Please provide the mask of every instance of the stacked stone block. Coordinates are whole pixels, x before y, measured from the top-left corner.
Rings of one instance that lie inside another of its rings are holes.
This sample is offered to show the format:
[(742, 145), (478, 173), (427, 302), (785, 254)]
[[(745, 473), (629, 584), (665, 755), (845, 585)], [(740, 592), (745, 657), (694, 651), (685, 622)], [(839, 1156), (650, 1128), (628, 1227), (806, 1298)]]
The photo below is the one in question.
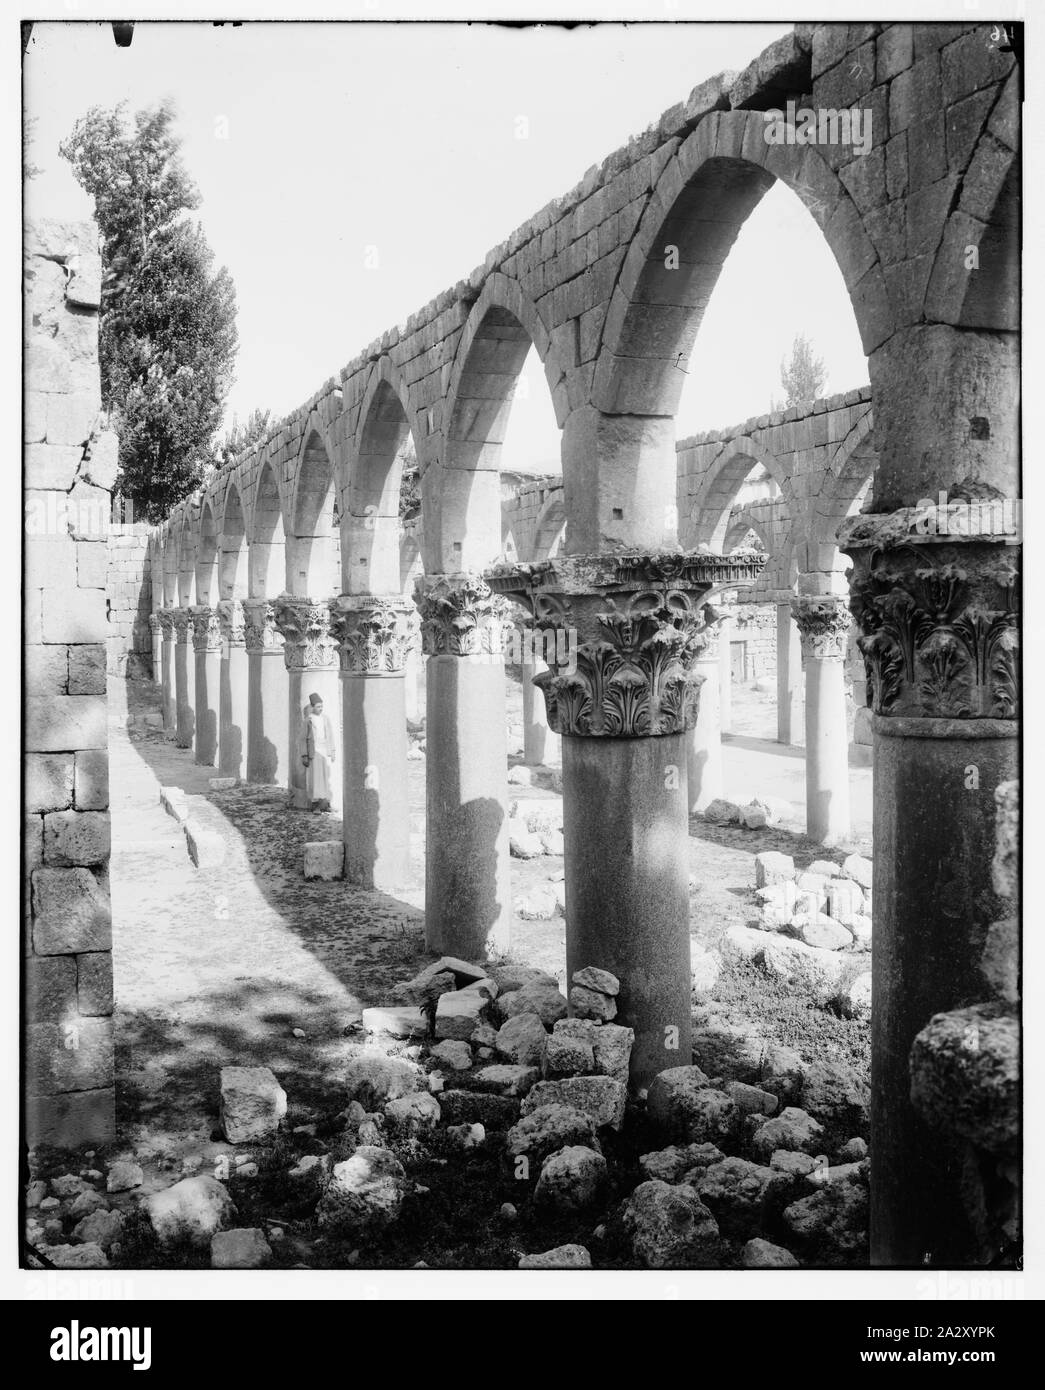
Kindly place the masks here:
[(108, 873), (110, 847), (106, 696), (108, 527), (117, 462), (117, 438), (100, 427), (100, 389), (97, 343), (101, 266), (95, 225), (47, 221), (26, 228), (25, 415), (25, 759), (24, 944), (26, 1123), (28, 1143), (106, 1142), (114, 1131), (111, 930)]
[(108, 549), (108, 577), (107, 586), (110, 608), (110, 634), (108, 642), (108, 668), (111, 675), (125, 676), (143, 664), (147, 671), (151, 664), (152, 645), (149, 620), (153, 605), (153, 587), (149, 554), (149, 537), (152, 528), (145, 522), (131, 525), (113, 525), (110, 530)]

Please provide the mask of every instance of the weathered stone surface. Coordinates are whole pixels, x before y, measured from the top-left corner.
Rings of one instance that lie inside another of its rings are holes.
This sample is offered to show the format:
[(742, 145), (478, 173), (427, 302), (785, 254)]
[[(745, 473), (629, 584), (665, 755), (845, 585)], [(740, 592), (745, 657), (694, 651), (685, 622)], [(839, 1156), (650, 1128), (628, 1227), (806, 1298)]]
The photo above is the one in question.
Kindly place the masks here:
[(620, 983), (616, 976), (605, 970), (590, 966), (574, 972), (571, 980), (571, 984), (615, 998), (620, 992)]
[(522, 1114), (528, 1115), (541, 1106), (560, 1105), (573, 1108), (589, 1115), (597, 1128), (607, 1125), (619, 1130), (623, 1121), (627, 1095), (625, 1085), (609, 1076), (575, 1076), (538, 1082), (532, 1089), (522, 1104)]
[(386, 1102), (426, 1089), (426, 1079), (422, 1068), (403, 1058), (389, 1057), (377, 1051), (363, 1053), (349, 1062), (345, 1074), (345, 1087), (348, 1100), (357, 1100), (367, 1109), (378, 1109)]
[(50, 1245), (47, 1250), (47, 1256), (55, 1267), (61, 1269), (97, 1269), (109, 1267), (108, 1257), (98, 1244), (93, 1242), (79, 1245)]
[(705, 808), (703, 812), (704, 819), (714, 824), (723, 825), (738, 824), (740, 817), (739, 809), (735, 803), (720, 798), (711, 801)]
[(510, 992), (496, 1001), (496, 1011), (503, 1021), (524, 1013), (536, 1014), (546, 1029), (550, 1029), (558, 1019), (565, 1017), (568, 1011), (568, 1004), (556, 985), (537, 981)]
[(707, 1168), (701, 1179), (695, 1184), (699, 1197), (712, 1212), (722, 1233), (740, 1239), (749, 1237), (763, 1229), (774, 1192), (778, 1194), (787, 1187), (787, 1181), (778, 1170), (746, 1161), (741, 1158), (727, 1158)]
[(820, 1002), (825, 1003), (833, 996), (846, 968), (846, 959), (836, 951), (810, 945), (805, 942), (779, 935), (765, 938), (759, 957), (766, 972), (787, 983), (807, 990)]
[(842, 926), (849, 928), (857, 915), (862, 915), (864, 900), (863, 889), (852, 879), (832, 879), (827, 882), (827, 914)]
[(845, 1017), (870, 1019), (872, 1003), (872, 975), (870, 971), (864, 971), (847, 986), (839, 998), (840, 1011)]
[(437, 1004), (435, 1026), (436, 1038), (467, 1041), (471, 1038), (477, 1024), (481, 1021), (488, 1004), (487, 998), (477, 990), (460, 990), (441, 994)]
[(448, 1125), (481, 1123), (487, 1130), (504, 1130), (517, 1123), (520, 1113), (520, 1101), (513, 1098), (469, 1091), (447, 1090), (440, 1093), (438, 1097), (443, 1119)]
[(1019, 999), (1019, 975), (1020, 959), (1018, 918), (1008, 918), (993, 923), (989, 926), (980, 965), (980, 969), (991, 995), (1010, 1004), (1015, 1004)]
[(316, 1215), (319, 1226), (334, 1233), (365, 1237), (375, 1235), (398, 1217), (404, 1196), (405, 1171), (390, 1149), (363, 1144), (349, 1159), (335, 1165), (330, 1181), (317, 1207)]
[(741, 1255), (743, 1267), (751, 1269), (799, 1268), (799, 1261), (791, 1252), (762, 1238), (753, 1238), (745, 1244)]
[(868, 1153), (868, 1147), (866, 1141), (858, 1136), (854, 1136), (845, 1143), (838, 1151), (838, 1157), (843, 1162), (859, 1162), (866, 1158)]
[(808, 945), (822, 949), (834, 951), (852, 945), (853, 938), (850, 932), (830, 917), (821, 913), (812, 914), (800, 913), (791, 918), (791, 932)]
[(306, 842), (303, 847), (303, 875), (306, 880), (315, 881), (336, 881), (344, 876), (344, 842), (340, 840), (326, 840), (328, 841)]
[(519, 820), (513, 821), (509, 820), (508, 825), (509, 844), (510, 854), (514, 857), (526, 860), (540, 857), (545, 851), (539, 835), (527, 829), (524, 821)]
[(117, 1193), (131, 1190), (142, 1185), (144, 1178), (143, 1168), (137, 1163), (130, 1160), (118, 1160), (109, 1165), (106, 1182), (106, 1190), (111, 1193)]
[(803, 1152), (779, 1149), (773, 1152), (770, 1158), (770, 1166), (790, 1178), (801, 1178), (814, 1171), (818, 1165), (818, 1159), (809, 1154)]
[(862, 1184), (848, 1182), (826, 1186), (810, 1196), (801, 1199), (784, 1208), (783, 1219), (787, 1227), (811, 1254), (858, 1257), (867, 1255), (868, 1192)]
[(995, 1005), (980, 1005), (934, 1016), (915, 1039), (910, 1056), (912, 1102), (931, 1126), (960, 1135), (990, 1152), (1006, 1152), (1016, 1141), (1019, 1133), (1020, 1031), (1017, 1017)]
[(543, 1061), (548, 1035), (537, 1013), (525, 1012), (509, 1017), (498, 1031), (493, 1045), (498, 1054), (511, 1062), (525, 1066), (541, 1067)]
[(591, 1256), (587, 1249), (580, 1245), (570, 1243), (541, 1253), (520, 1256), (518, 1269), (592, 1269)]
[(525, 1097), (539, 1079), (541, 1073), (537, 1067), (514, 1064), (495, 1064), (480, 1068), (474, 1075), (474, 1082), (477, 1089), (499, 1095), (514, 1097)]
[(667, 1137), (695, 1143), (714, 1142), (733, 1133), (739, 1122), (740, 1114), (730, 1096), (724, 1092), (710, 1087), (708, 1078), (698, 1066), (669, 1068), (656, 1076), (650, 1086), (647, 1098), (647, 1111), (651, 1120)]
[(696, 942), (691, 942), (691, 973), (692, 989), (695, 994), (705, 994), (711, 991), (717, 982), (722, 968), (722, 958), (718, 952), (707, 948)]
[(853, 880), (863, 889), (871, 889), (873, 885), (873, 868), (871, 860), (858, 854), (850, 854), (844, 861), (842, 867), (842, 876)]
[(595, 1062), (595, 1071), (599, 1074), (606, 1075), (626, 1085), (629, 1077), (629, 1065), (635, 1034), (632, 1028), (612, 1023), (606, 1023), (596, 1029), (591, 1038)]
[(428, 1092), (417, 1092), (385, 1103), (384, 1113), (387, 1120), (393, 1128), (411, 1134), (417, 1133), (434, 1128), (441, 1118), (441, 1108), (437, 1097)]
[(121, 1239), (124, 1219), (120, 1212), (101, 1209), (100, 1208), (80, 1219), (74, 1228), (73, 1236), (80, 1241), (95, 1243), (107, 1252), (113, 1244)]
[(569, 991), (569, 1006), (574, 1016), (599, 1021), (608, 1021), (613, 1019), (617, 1012), (617, 1004), (615, 999), (602, 993), (575, 984)]
[(702, 1143), (668, 1147), (661, 1150), (641, 1155), (639, 1161), (640, 1170), (647, 1179), (654, 1179), (671, 1184), (679, 1182), (685, 1175), (708, 1168), (724, 1159), (722, 1152), (713, 1144)]
[(456, 1071), (468, 1070), (472, 1065), (472, 1057), (471, 1048), (468, 1043), (460, 1040), (447, 1040), (433, 1046), (429, 1053), (430, 1057), (441, 1065)]
[(226, 1138), (232, 1143), (265, 1142), (275, 1138), (281, 1121), (287, 1110), (287, 1095), (270, 1069), (263, 1067), (224, 1067), (221, 1072), (221, 1096), (220, 1119)]
[(720, 1252), (720, 1241), (717, 1223), (694, 1189), (686, 1185), (674, 1186), (655, 1180), (649, 1180), (636, 1186), (624, 1207), (622, 1220), (630, 1241), (633, 1255), (643, 1267), (652, 1269), (718, 1267)]
[(795, 865), (792, 857), (776, 851), (764, 851), (755, 856), (755, 888), (766, 888), (795, 878)]
[(594, 1051), (591, 1045), (582, 1039), (553, 1031), (547, 1038), (544, 1063), (545, 1074), (552, 1078), (589, 1074), (595, 1071)]
[(808, 1064), (803, 1075), (800, 1093), (800, 1103), (802, 1108), (826, 1121), (836, 1122), (850, 1130), (866, 1127), (869, 1121), (870, 1091), (867, 1077), (859, 1072), (848, 1062), (826, 1059)]
[(734, 1081), (725, 1088), (739, 1111), (744, 1114), (754, 1114), (772, 1116), (779, 1108), (779, 1099), (775, 1094), (747, 1084)]
[(505, 1153), (510, 1166), (519, 1158), (527, 1158), (531, 1178), (547, 1156), (563, 1147), (578, 1145), (598, 1150), (595, 1124), (590, 1114), (564, 1104), (547, 1104), (526, 1114), (507, 1133)]
[(144, 1206), (159, 1243), (166, 1248), (184, 1241), (198, 1247), (208, 1248), (215, 1232), (228, 1228), (235, 1215), (236, 1209), (225, 1187), (215, 1178), (204, 1174), (183, 1179), (171, 1187), (146, 1198)]
[(823, 1128), (813, 1117), (797, 1107), (786, 1107), (779, 1116), (766, 1120), (754, 1133), (751, 1143), (755, 1156), (768, 1161), (776, 1149), (784, 1149), (814, 1153), (822, 1142)]
[(490, 965), (488, 972), (498, 985), (501, 996), (517, 991), (527, 985), (534, 984), (552, 985), (557, 988), (557, 982), (555, 977), (543, 971), (524, 965), (511, 962)]
[(566, 1147), (549, 1156), (543, 1163), (534, 1194), (534, 1201), (539, 1206), (547, 1206), (562, 1212), (583, 1210), (594, 1203), (606, 1179), (607, 1171), (606, 1161), (602, 1154), (588, 1147), (575, 1145)]
[(255, 1269), (265, 1267), (272, 1260), (272, 1250), (261, 1228), (236, 1228), (216, 1233), (211, 1240), (211, 1267), (217, 1269)]
[(363, 1028), (369, 1034), (400, 1039), (421, 1038), (427, 1036), (428, 1028), (428, 1019), (420, 1008), (408, 1005), (365, 1008), (362, 1017)]

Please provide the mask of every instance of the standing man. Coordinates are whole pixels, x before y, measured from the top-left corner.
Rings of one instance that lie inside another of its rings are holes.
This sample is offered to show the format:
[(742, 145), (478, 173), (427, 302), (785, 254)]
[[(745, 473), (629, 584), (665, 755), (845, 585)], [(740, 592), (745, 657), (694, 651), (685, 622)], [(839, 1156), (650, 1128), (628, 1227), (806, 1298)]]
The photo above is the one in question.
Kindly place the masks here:
[(333, 767), (336, 757), (335, 735), (331, 719), (324, 712), (323, 700), (319, 694), (314, 693), (309, 696), (309, 705), (305, 707), (301, 745), (301, 757), (306, 770), (306, 787), (309, 809), (313, 812), (330, 811), (333, 781)]

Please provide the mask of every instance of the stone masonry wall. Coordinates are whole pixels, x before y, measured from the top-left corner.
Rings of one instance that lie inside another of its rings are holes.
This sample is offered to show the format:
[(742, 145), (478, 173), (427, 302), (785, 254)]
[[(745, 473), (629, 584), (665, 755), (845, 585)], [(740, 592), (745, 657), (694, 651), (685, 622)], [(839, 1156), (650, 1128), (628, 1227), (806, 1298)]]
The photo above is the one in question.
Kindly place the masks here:
[(148, 551), (150, 527), (146, 522), (130, 525), (113, 525), (110, 530), (108, 549), (108, 584), (110, 634), (108, 641), (108, 669), (110, 674), (122, 676), (135, 673), (135, 656), (150, 670), (152, 657), (149, 618), (153, 605), (151, 568)]
[(117, 460), (117, 437), (99, 429), (100, 391), (97, 345), (101, 266), (98, 233), (93, 223), (41, 222), (25, 229), (25, 572), (24, 992), (26, 1131), (28, 1144), (106, 1142), (114, 1133), (111, 922), (108, 871), (110, 848), (106, 692), (108, 529)]

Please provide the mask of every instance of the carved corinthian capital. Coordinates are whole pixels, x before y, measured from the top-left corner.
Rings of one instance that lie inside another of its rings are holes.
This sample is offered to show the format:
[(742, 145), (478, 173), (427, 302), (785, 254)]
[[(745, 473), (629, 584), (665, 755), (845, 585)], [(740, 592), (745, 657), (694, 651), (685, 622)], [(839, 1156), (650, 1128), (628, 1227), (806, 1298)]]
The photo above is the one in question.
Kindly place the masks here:
[(156, 619), (162, 632), (164, 639), (168, 641), (173, 640), (174, 634), (174, 609), (160, 609), (153, 615)]
[(852, 617), (844, 599), (834, 596), (815, 595), (794, 597), (791, 601), (791, 610), (801, 638), (802, 654), (804, 658), (844, 660)]
[(179, 607), (172, 610), (174, 627), (177, 645), (188, 647), (192, 630), (192, 622), (191, 609), (186, 607)]
[(198, 653), (220, 653), (222, 637), (216, 609), (208, 605), (196, 605), (191, 608), (194, 650)]
[(223, 645), (233, 648), (244, 648), (246, 643), (246, 622), (243, 604), (237, 599), (223, 599), (215, 606), (220, 626)]
[(419, 620), (413, 605), (398, 596), (342, 595), (331, 603), (331, 631), (338, 643), (342, 673), (353, 675), (384, 675), (401, 673), (405, 668), (407, 656), (416, 644)]
[[(673, 553), (653, 555), (635, 554), (558, 557), (542, 564), (500, 567), (487, 575), (492, 586), (528, 607), (536, 629), (566, 630), (566, 642), (556, 642), (555, 651), (566, 656), (534, 680), (545, 695), (549, 724), (556, 733), (577, 737), (646, 737), (681, 733), (695, 726), (703, 677), (694, 669), (719, 615), (705, 603), (708, 594), (730, 578), (740, 583), (733, 560), (708, 555)], [(746, 581), (753, 581), (759, 567), (752, 567)]]
[(429, 656), (449, 655), (458, 656), (495, 655), (504, 652), (504, 628), (511, 620), (510, 605), (488, 585), (483, 577), (475, 574), (420, 576), (415, 585), (415, 600), (420, 614), (422, 649)]
[(260, 598), (242, 600), (244, 619), (245, 645), (248, 652), (255, 651), (261, 652), (282, 651), (284, 643), (283, 637), (276, 625), (274, 607), (268, 599)]
[(335, 669), (338, 664), (337, 641), (331, 631), (331, 612), (329, 602), (282, 594), (273, 604), (276, 625), (283, 636), (284, 656), (288, 670), (310, 670)]
[(862, 635), (857, 641), (865, 662), (868, 704), (877, 715), (949, 719), (1015, 719), (1018, 714), (1019, 676), (1019, 550), (1000, 535), (914, 535), (908, 511), (855, 517), (842, 529), (840, 547), (852, 556), (851, 607)]

